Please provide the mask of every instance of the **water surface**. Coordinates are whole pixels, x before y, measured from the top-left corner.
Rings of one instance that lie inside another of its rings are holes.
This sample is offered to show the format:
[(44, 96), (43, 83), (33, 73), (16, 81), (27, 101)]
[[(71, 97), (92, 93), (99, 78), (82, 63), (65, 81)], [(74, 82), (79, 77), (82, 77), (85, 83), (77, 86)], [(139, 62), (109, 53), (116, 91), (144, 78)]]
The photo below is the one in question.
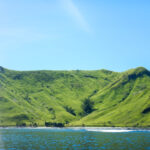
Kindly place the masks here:
[(126, 129), (104, 128), (4, 128), (6, 129), (2, 128), (0, 130), (0, 150), (56, 150), (110, 150), (150, 150), (150, 131), (148, 130), (130, 130)]

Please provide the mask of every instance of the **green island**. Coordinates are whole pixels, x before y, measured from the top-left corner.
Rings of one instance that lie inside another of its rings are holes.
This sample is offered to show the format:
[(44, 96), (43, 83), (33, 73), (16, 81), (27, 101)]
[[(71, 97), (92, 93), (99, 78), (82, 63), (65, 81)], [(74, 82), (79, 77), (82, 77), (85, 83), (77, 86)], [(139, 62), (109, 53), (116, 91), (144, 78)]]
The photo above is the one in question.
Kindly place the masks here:
[(51, 127), (49, 126), (64, 127), (78, 126), (107, 127), (150, 127), (150, 71), (142, 67), (128, 70), (124, 72), (116, 72), (105, 70), (106, 69), (89, 71), (89, 70), (51, 71), (44, 70), (38, 71), (16, 71), (7, 69), (3, 67), (0, 67), (0, 127), (13, 126), (32, 126), (30, 127), (44, 126)]

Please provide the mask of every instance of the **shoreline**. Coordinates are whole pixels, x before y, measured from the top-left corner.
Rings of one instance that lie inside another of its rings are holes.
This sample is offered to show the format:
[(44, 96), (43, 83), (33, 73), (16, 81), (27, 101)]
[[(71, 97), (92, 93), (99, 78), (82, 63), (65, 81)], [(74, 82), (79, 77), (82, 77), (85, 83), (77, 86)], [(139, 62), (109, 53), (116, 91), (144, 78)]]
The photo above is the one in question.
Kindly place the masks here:
[(0, 129), (65, 129), (80, 130), (95, 131), (150, 131), (150, 127), (20, 127), (12, 126), (9, 126), (5, 127), (0, 127)]

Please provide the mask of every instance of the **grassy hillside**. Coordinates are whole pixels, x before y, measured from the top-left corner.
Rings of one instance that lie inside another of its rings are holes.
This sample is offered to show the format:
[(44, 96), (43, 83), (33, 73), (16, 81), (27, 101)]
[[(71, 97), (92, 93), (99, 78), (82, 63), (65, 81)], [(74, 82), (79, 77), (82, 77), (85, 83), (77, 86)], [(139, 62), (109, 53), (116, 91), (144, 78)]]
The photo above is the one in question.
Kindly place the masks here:
[(82, 125), (89, 126), (150, 126), (150, 72), (144, 68), (141, 67), (124, 72), (120, 73), (104, 70), (86, 71), (77, 70), (73, 71), (16, 71), (10, 70), (0, 67), (0, 126), (37, 126), (84, 126)]

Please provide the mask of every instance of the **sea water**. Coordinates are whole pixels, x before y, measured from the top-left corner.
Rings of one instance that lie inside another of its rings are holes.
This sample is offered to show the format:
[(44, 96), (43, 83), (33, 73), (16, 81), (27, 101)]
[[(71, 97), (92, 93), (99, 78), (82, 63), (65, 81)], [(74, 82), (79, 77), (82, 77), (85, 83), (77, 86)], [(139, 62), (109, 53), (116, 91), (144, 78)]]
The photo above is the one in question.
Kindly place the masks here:
[(0, 150), (150, 150), (150, 130), (141, 130), (119, 128), (0, 128)]

